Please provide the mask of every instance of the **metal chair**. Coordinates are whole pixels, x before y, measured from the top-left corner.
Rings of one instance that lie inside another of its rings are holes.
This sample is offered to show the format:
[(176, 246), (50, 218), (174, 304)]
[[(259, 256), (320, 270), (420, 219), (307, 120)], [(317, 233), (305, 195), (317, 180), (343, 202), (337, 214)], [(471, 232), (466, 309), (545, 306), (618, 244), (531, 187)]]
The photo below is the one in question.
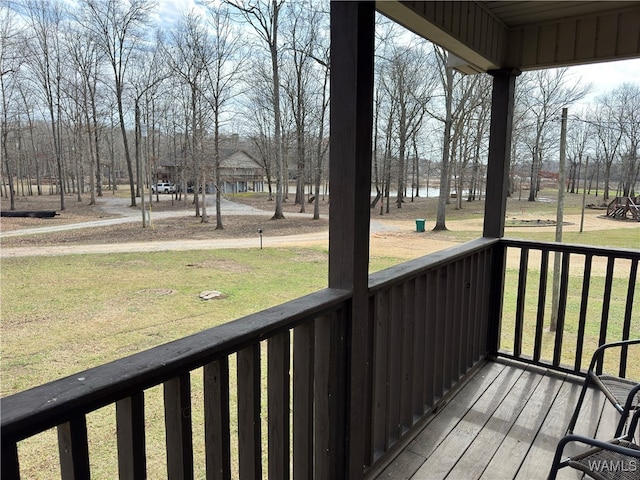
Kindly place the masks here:
[[(560, 469), (569, 467), (577, 470), (596, 480), (638, 480), (640, 476), (640, 446), (632, 440), (637, 428), (640, 410), (636, 410), (632, 417), (629, 428), (624, 436), (608, 441), (603, 441), (577, 435), (568, 435), (561, 439), (556, 449), (552, 467), (547, 480), (555, 480)], [(588, 449), (570, 457), (562, 458), (564, 449), (568, 444), (577, 442), (588, 445)]]
[(626, 353), (628, 346), (640, 344), (640, 339), (634, 339), (606, 344), (599, 347), (594, 353), (574, 412), (566, 431), (567, 434), (572, 434), (588, 387), (592, 385), (598, 388), (621, 415), (614, 437), (616, 438), (621, 436), (627, 420), (632, 412), (640, 408), (640, 383), (636, 380), (624, 378), (625, 370), (620, 371), (618, 376), (602, 374), (604, 355), (607, 350), (618, 348)]

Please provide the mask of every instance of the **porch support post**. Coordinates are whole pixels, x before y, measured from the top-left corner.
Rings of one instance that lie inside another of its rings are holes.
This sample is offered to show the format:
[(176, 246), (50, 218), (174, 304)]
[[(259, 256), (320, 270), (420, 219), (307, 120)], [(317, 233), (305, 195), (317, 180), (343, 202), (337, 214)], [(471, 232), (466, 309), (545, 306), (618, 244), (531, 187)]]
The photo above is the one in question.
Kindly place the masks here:
[(353, 290), (351, 314), (347, 326), (346, 346), (345, 415), (345, 465), (338, 478), (358, 479), (363, 477), (363, 465), (368, 454), (365, 448), (368, 428), (370, 429), (370, 409), (366, 392), (368, 387), (367, 374), (370, 338), (371, 334), (368, 319), (368, 278), (373, 102), (373, 83), (375, 12), (375, 2), (367, 1), (357, 2), (331, 1), (331, 55), (330, 172), (329, 287)]
[(491, 116), (485, 203), (484, 226), (483, 237), (499, 238), (504, 236), (504, 230), (509, 179), (509, 172), (515, 88), (515, 79), (522, 72), (515, 70), (496, 70), (487, 72), (493, 76), (493, 82)]
[[(509, 173), (513, 116), (515, 91), (515, 79), (520, 74), (520, 70), (498, 70), (487, 72), (493, 76), (493, 85), (487, 175), (483, 237), (500, 238), (504, 236), (506, 206), (509, 182)], [(502, 303), (506, 257), (506, 249), (502, 244), (498, 244), (493, 250), (491, 258), (491, 269), (488, 276), (489, 288), (488, 326), (487, 335), (486, 352), (490, 357), (496, 354), (500, 345), (500, 321), (502, 313)]]

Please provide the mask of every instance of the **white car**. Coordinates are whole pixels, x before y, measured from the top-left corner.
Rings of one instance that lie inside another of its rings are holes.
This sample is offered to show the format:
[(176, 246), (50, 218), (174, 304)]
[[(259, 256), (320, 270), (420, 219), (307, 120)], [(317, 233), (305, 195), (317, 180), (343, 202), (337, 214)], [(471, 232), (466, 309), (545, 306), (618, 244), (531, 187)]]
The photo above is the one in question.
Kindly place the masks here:
[(169, 183), (158, 183), (156, 184), (151, 186), (152, 193), (164, 193), (166, 194), (171, 193), (175, 193), (176, 189), (175, 184)]

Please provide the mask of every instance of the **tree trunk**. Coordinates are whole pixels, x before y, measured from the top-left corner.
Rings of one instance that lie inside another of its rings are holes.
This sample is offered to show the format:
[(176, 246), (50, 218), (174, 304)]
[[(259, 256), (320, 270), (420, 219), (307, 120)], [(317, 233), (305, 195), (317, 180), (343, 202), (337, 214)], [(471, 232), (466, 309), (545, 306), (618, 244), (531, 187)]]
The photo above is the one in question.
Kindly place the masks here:
[(436, 220), (436, 224), (433, 230), (438, 231), (447, 230), (445, 219), (446, 215), (446, 205), (449, 194), (449, 174), (450, 158), (451, 140), (452, 118), (452, 102), (453, 80), (453, 73), (450, 68), (446, 68), (446, 82), (447, 91), (445, 95), (445, 105), (446, 111), (443, 149), (441, 165), (440, 188), (437, 212)]
[(125, 120), (124, 115), (122, 97), (122, 86), (120, 81), (116, 79), (116, 97), (121, 133), (123, 140), (123, 144), (129, 179), (131, 202), (130, 206), (133, 207), (137, 206), (136, 201), (136, 195), (134, 183), (134, 175), (127, 137)]

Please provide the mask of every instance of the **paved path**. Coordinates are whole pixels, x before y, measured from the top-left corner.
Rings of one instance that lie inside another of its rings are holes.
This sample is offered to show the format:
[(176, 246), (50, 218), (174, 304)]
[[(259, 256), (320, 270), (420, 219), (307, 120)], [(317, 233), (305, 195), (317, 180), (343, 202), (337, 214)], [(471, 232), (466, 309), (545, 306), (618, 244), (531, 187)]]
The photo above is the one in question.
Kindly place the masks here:
[[(260, 248), (259, 238), (225, 238), (223, 239), (189, 240), (113, 243), (103, 244), (14, 247), (0, 249), (0, 257), (7, 258), (29, 256), (50, 256), (59, 255), (162, 251), (178, 251), (208, 249), (249, 248)], [(0, 239), (27, 234), (43, 234), (76, 229), (97, 227), (141, 221), (141, 211), (130, 208), (128, 199), (114, 197), (107, 200), (101, 207), (105, 212), (121, 217), (79, 223), (24, 229), (0, 233)], [(314, 245), (328, 245), (328, 230), (310, 233), (282, 236), (263, 236), (263, 247)], [(261, 215), (268, 218), (274, 213), (223, 199), (222, 210), (225, 215)], [(194, 215), (192, 210), (152, 212), (152, 219), (165, 218), (189, 215)], [(397, 229), (377, 221), (371, 221), (371, 232), (392, 231)], [(309, 217), (308, 213), (304, 214), (288, 212), (286, 217)]]
[[(107, 213), (114, 215), (119, 215), (119, 217), (93, 221), (60, 225), (22, 229), (5, 232), (0, 232), (0, 239), (28, 234), (35, 234), (48, 233), (78, 229), (107, 226), (126, 223), (142, 222), (142, 215), (140, 211), (129, 207), (130, 203), (130, 199), (114, 197), (107, 200), (100, 208)], [(226, 215), (272, 215), (272, 213), (234, 202), (223, 200), (222, 205), (222, 209)], [(193, 216), (193, 209), (180, 210), (157, 212), (152, 211), (152, 218), (155, 219), (186, 216)], [(208, 205), (209, 208), (213, 207)]]

